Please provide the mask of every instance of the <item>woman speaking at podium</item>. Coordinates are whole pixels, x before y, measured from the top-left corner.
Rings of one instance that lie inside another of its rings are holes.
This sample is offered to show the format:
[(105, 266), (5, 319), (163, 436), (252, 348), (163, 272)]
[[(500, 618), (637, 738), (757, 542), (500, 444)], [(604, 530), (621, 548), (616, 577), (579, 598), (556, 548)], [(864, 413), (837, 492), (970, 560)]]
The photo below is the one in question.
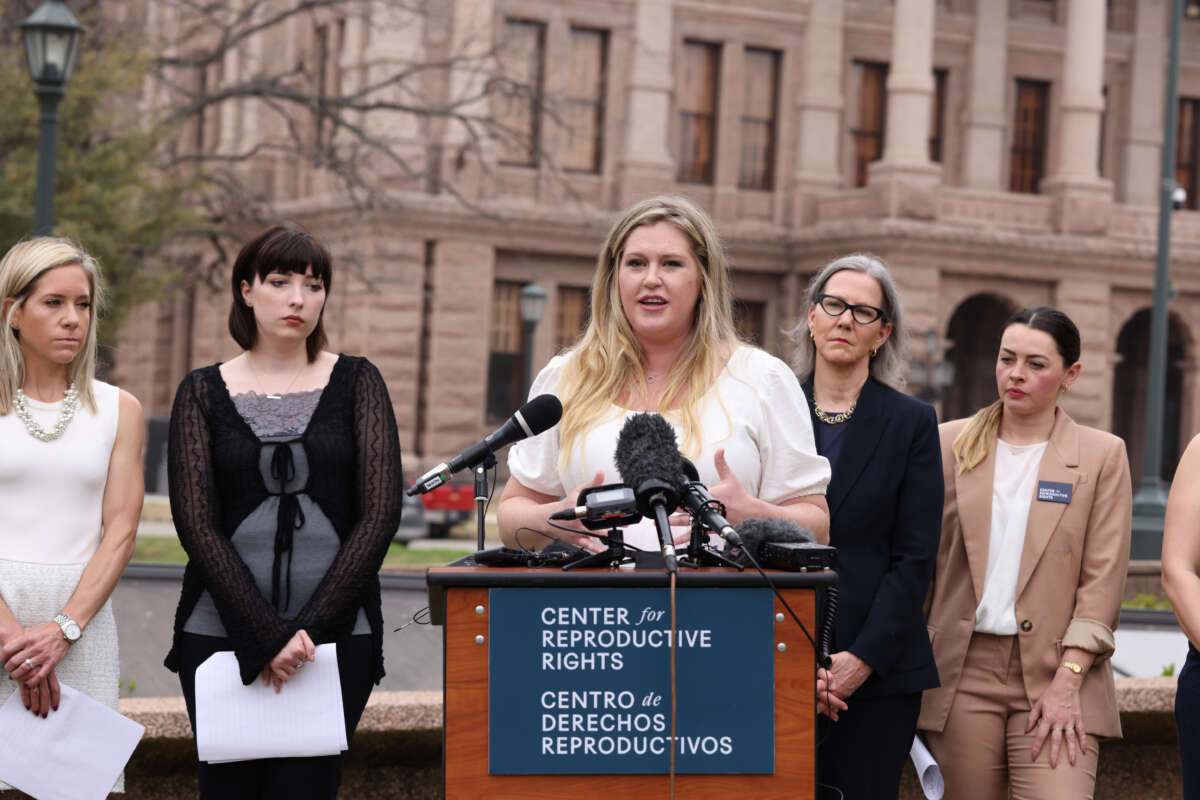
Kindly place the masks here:
[[(591, 289), (591, 320), (576, 347), (552, 359), (533, 381), (530, 395), (557, 394), (564, 407), (561, 423), (550, 431), (515, 444), (509, 452), (510, 477), (497, 509), (502, 539), (509, 546), (537, 549), (559, 537), (596, 551), (605, 548), (584, 534), (572, 535), (547, 526), (547, 516), (575, 505), (578, 494), (584, 487), (622, 482), (614, 462), (614, 447), (626, 416), (639, 412), (660, 412), (675, 430), (682, 454), (693, 461), (713, 496), (725, 504), (730, 523), (753, 517), (783, 517), (812, 530), (820, 542), (827, 541), (829, 520), (824, 494), (829, 478), (828, 462), (816, 453), (806, 399), (793, 373), (781, 360), (739, 341), (733, 324), (731, 283), (725, 255), (712, 221), (697, 206), (682, 197), (659, 196), (636, 203), (613, 225), (599, 258)], [(661, 549), (652, 519), (627, 528), (625, 542), (643, 550)]]
[(1004, 325), (995, 370), (999, 399), (970, 418), (942, 424), (940, 431), (946, 492), (942, 531), (926, 619), (942, 686), (925, 692), (918, 725), (944, 774), (947, 797), (1074, 800), (1093, 796), (1098, 760), (1098, 738), (1121, 735), (1111, 661), (1129, 554), (1132, 491), (1124, 442), (1111, 434), (1075, 423), (1058, 404), (1080, 373), (1081, 340), (1077, 326), (1058, 309), (1039, 307), (1017, 311)]
[[(819, 452), (831, 462), (832, 478), (827, 493), (832, 522), (829, 543), (838, 548), (839, 604), (832, 668), (823, 674), (833, 695), (848, 707), (825, 710), (828, 699), (819, 694), (819, 704), (833, 719), (820, 719), (818, 755), (820, 784), (838, 789), (843, 800), (895, 797), (916, 729), (922, 691), (937, 685), (937, 675), (922, 610), (937, 552), (943, 501), (942, 469), (935, 412), (929, 405), (899, 391), (904, 363), (901, 346), (908, 334), (900, 296), (883, 261), (860, 252), (830, 261), (811, 281), (806, 294), (807, 316), (791, 331), (796, 343), (795, 366), (812, 400), (811, 412)], [(870, 752), (874, 768), (863, 769), (862, 754)]]

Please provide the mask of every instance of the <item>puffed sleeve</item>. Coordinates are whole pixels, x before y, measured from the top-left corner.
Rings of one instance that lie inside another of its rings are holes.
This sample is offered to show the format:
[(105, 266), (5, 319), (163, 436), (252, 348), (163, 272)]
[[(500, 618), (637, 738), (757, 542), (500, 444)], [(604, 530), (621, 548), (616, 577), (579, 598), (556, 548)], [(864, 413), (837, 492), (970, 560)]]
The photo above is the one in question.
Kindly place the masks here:
[(796, 497), (825, 493), (832, 474), (828, 460), (817, 453), (807, 399), (795, 374), (780, 360), (767, 355), (760, 370), (759, 394), (762, 404), (762, 429), (756, 437), (762, 456), (763, 468), (758, 497), (766, 502), (777, 504)]
[(1129, 464), (1124, 443), (1114, 437), (1097, 477), (1097, 486), (1084, 540), (1082, 560), (1073, 617), (1063, 636), (1062, 646), (1078, 648), (1095, 654), (1098, 662), (1111, 656), (1115, 648), (1114, 631), (1117, 625), (1128, 564), (1131, 530), (1132, 487)]
[[(562, 497), (567, 490), (562, 484), (559, 466), (560, 440), (559, 430), (557, 425), (540, 434), (516, 443), (509, 449), (508, 460), (510, 475), (528, 489), (555, 497)], [(556, 356), (539, 373), (533, 382), (529, 394), (530, 399), (542, 394), (556, 394), (558, 382), (566, 357)]]
[(375, 366), (363, 358), (356, 378), (353, 403), (354, 429), (357, 461), (355, 519), (354, 525), (309, 601), (296, 618), (315, 641), (329, 640), (338, 634), (339, 621), (345, 620), (361, 603), (365, 591), (377, 575), (401, 517), (403, 484), (398, 433), (391, 402), (384, 379)]
[(261, 593), (252, 575), (228, 538), (222, 534), (220, 526), (220, 504), (217, 492), (212, 451), (212, 438), (203, 400), (204, 386), (202, 372), (196, 371), (187, 376), (179, 386), (171, 414), (168, 438), (168, 482), (172, 516), (179, 539), (193, 566), (200, 572), (204, 586), (210, 593), (237, 657), (243, 683), (250, 684), (299, 628), (295, 622), (281, 619)]

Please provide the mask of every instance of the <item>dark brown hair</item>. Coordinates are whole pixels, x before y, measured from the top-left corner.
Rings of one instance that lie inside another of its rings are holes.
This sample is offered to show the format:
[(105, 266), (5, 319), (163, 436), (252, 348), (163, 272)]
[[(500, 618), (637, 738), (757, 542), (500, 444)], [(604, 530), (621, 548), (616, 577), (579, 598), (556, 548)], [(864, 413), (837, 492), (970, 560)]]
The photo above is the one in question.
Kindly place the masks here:
[[(1046, 333), (1054, 340), (1056, 348), (1064, 363), (1064, 369), (1068, 369), (1078, 361), (1081, 353), (1081, 338), (1077, 326), (1063, 311), (1047, 306), (1037, 306), (1023, 309), (1013, 314), (1003, 325), (1003, 331), (1016, 324), (1025, 325), (1032, 329)], [(975, 413), (954, 440), (953, 445), (958, 474), (962, 474), (978, 465), (986, 458), (992, 442), (998, 435), (1003, 409), (1003, 400), (999, 399)]]
[(1023, 309), (1013, 314), (1004, 324), (1004, 330), (1014, 324), (1023, 324), (1034, 330), (1046, 333), (1054, 340), (1058, 351), (1064, 362), (1064, 367), (1068, 368), (1079, 360), (1081, 352), (1081, 339), (1079, 330), (1073, 321), (1063, 312), (1055, 308), (1047, 306), (1038, 306)]
[[(251, 350), (257, 340), (258, 328), (253, 311), (244, 301), (241, 290), (242, 281), (252, 285), (257, 277), (260, 282), (273, 272), (306, 274), (311, 266), (312, 275), (323, 282), (327, 297), (331, 289), (332, 266), (330, 253), (323, 245), (308, 233), (294, 226), (276, 225), (257, 235), (245, 244), (236, 258), (233, 268), (231, 282), (233, 296), (228, 325), (230, 333), (239, 346), (246, 350)], [(312, 362), (328, 342), (323, 326), (323, 309), (315, 327), (306, 340), (307, 359)]]

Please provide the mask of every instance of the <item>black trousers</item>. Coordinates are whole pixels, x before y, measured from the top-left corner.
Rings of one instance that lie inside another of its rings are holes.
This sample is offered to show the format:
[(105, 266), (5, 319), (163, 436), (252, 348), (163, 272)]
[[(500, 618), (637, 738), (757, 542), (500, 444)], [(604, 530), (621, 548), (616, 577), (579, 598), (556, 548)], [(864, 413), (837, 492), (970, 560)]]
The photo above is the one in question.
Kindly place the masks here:
[(1178, 744), (1182, 768), (1183, 800), (1200, 800), (1200, 653), (1193, 644), (1189, 643), (1189, 650), (1185, 664), (1178, 677), (1175, 704), (1175, 717), (1178, 735)]
[(858, 699), (852, 695), (847, 702), (849, 708), (839, 713), (839, 719), (836, 723), (823, 716), (818, 717), (817, 737), (818, 787), (817, 796), (823, 800), (885, 800), (898, 797), (902, 769), (910, 751), (920, 711), (921, 692)]
[[(329, 800), (336, 798), (342, 777), (345, 753), (336, 755), (302, 758), (275, 758), (217, 764), (198, 762), (199, 796), (204, 800)], [(349, 743), (371, 693), (374, 658), (370, 635), (347, 636), (336, 642), (347, 739)], [(228, 639), (184, 633), (180, 642), (180, 681), (193, 731), (195, 727), (195, 702), (194, 679), (196, 668), (214, 652), (232, 649)]]

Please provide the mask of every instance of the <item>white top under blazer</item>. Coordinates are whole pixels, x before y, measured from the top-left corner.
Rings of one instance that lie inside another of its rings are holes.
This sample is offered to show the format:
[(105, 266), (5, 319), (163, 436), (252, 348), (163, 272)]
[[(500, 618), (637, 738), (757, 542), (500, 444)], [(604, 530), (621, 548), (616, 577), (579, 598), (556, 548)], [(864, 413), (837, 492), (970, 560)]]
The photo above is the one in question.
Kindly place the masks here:
[(981, 599), (976, 611), (975, 631), (996, 635), (1015, 635), (1018, 629), (1015, 607), (1016, 592), (1030, 508), (1033, 501), (1040, 463), (1047, 447), (1047, 442), (1025, 445), (1014, 445), (997, 439), (988, 556)]
[[(47, 443), (32, 437), (14, 411), (0, 417), (0, 558), (14, 561), (49, 564), (75, 564), (88, 562), (97, 549), (102, 533), (102, 506), (111, 455), (118, 430), (119, 388), (96, 380), (92, 383), (99, 413), (93, 413), (82, 400), (73, 420), (59, 439)], [(44, 403), (26, 399), (32, 415), (43, 429), (52, 430), (59, 416), (63, 402)]]
[[(794, 373), (779, 359), (755, 347), (741, 346), (735, 351), (713, 387), (703, 396), (700, 420), (702, 440), (700, 453), (683, 453), (695, 463), (702, 483), (710, 487), (719, 481), (713, 460), (716, 449), (725, 448), (726, 461), (748, 494), (774, 505), (796, 497), (824, 493), (830, 479), (829, 461), (817, 453), (806, 397)], [(603, 471), (605, 484), (622, 483), (614, 458), (618, 435), (627, 417), (636, 412), (613, 405), (607, 416), (585, 434), (581, 448), (578, 442), (566, 459), (560, 462), (561, 435), (557, 426), (537, 436), (517, 443), (509, 450), (508, 462), (511, 475), (529, 489), (559, 498), (593, 478), (598, 469)], [(545, 393), (555, 393), (569, 354), (554, 357), (532, 383), (530, 398)], [(625, 543), (647, 550), (658, 551), (660, 544), (653, 520), (644, 520), (625, 529)], [(672, 426), (682, 448), (682, 433), (679, 414), (667, 411), (663, 416)], [(532, 548), (535, 543), (525, 539), (535, 534), (520, 532), (520, 544)]]

